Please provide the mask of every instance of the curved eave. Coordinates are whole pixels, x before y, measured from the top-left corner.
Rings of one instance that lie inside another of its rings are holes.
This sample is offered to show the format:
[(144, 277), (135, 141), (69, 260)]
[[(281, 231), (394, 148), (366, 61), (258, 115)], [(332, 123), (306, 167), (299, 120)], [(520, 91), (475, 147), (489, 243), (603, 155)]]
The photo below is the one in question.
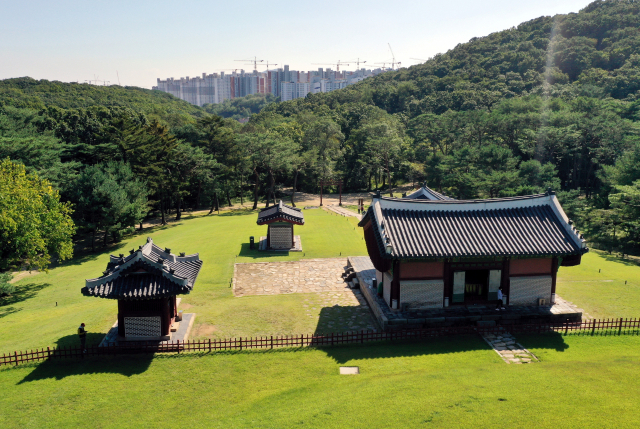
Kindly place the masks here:
[(259, 220), (257, 221), (257, 225), (266, 225), (277, 222), (283, 222), (298, 225), (304, 225), (304, 219), (302, 220), (297, 220), (290, 218), (281, 216), (277, 216), (279, 217)]

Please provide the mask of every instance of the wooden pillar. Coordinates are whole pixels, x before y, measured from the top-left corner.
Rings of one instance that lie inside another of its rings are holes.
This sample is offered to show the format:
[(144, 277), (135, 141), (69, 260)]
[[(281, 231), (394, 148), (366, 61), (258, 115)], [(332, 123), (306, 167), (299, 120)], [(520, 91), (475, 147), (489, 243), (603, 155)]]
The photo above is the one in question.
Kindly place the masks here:
[(292, 249), (295, 245), (294, 232), (294, 224), (291, 224), (291, 237)]
[(125, 335), (124, 316), (124, 304), (122, 300), (118, 300), (118, 335), (122, 337), (126, 336)]
[(502, 274), (501, 285), (503, 294), (507, 295), (507, 306), (509, 303), (511, 298), (510, 287), (510, 279), (509, 281), (510, 273), (510, 259), (504, 257), (503, 261)]
[(170, 309), (169, 298), (163, 298), (160, 300), (161, 308), (161, 335), (170, 335), (170, 330), (171, 320)]
[(443, 306), (444, 304), (444, 299), (449, 297), (449, 305), (453, 304), (453, 285), (451, 273), (451, 264), (448, 259), (444, 261), (443, 274), (444, 291), (443, 298)]
[(553, 257), (552, 260), (552, 270), (551, 274), (552, 278), (552, 282), (551, 293), (552, 295), (556, 293), (556, 284), (559, 261), (557, 257)]
[(400, 298), (401, 300), (400, 291), (400, 261), (395, 258), (392, 262), (392, 271), (393, 275), (391, 284), (390, 299), (392, 304), (394, 299), (397, 301), (398, 309), (400, 309)]
[(323, 184), (321, 181), (320, 188), (321, 186), (320, 195), (320, 206), (323, 206), (322, 200), (323, 192)]
[(268, 225), (267, 242), (266, 247), (267, 249), (270, 248), (270, 241), (271, 229), (271, 225)]
[(340, 182), (339, 187), (339, 206), (342, 206), (341, 196), (342, 194), (342, 185)]

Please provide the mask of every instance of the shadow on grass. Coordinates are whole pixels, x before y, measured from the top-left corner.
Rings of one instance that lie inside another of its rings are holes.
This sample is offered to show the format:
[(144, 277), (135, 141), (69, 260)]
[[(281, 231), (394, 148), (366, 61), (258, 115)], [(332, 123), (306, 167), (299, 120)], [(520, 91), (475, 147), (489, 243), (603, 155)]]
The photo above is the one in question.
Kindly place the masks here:
[(597, 252), (597, 254), (609, 262), (613, 262), (618, 263), (629, 266), (640, 266), (640, 262), (634, 260), (628, 259), (624, 259), (619, 256), (616, 255), (603, 252)]
[(338, 363), (343, 364), (352, 360), (392, 358), (460, 353), (483, 350), (491, 350), (488, 344), (476, 335), (464, 335), (460, 336), (436, 337), (418, 340), (387, 341), (378, 343), (369, 343), (340, 346), (321, 346), (317, 347)]
[(314, 335), (326, 335), (335, 332), (345, 332), (350, 331), (359, 332), (364, 329), (365, 330), (379, 329), (378, 324), (368, 306), (346, 305), (340, 305), (336, 304), (331, 306), (321, 308)]
[(19, 309), (10, 311), (10, 308), (3, 308), (3, 307), (15, 304), (32, 298), (41, 290), (53, 285), (49, 283), (31, 283), (23, 285), (16, 285), (16, 289), (11, 295), (0, 298), (0, 318), (11, 313), (19, 311)]
[(251, 209), (236, 209), (228, 211), (224, 211), (217, 216), (223, 217), (236, 216), (241, 216), (246, 215), (255, 214), (260, 210), (260, 206), (259, 208), (255, 210)]
[(17, 312), (21, 310), (23, 308), (18, 308), (11, 306), (13, 307), (0, 307), (0, 318), (2, 318), (9, 315)]
[(248, 257), (255, 259), (261, 259), (265, 258), (276, 257), (289, 256), (290, 252), (288, 251), (261, 251), (257, 250), (258, 243), (254, 243), (254, 249), (250, 249), (250, 243), (242, 243), (240, 251), (237, 256)]
[[(137, 353), (111, 357), (103, 355), (99, 356), (89, 356), (82, 358), (52, 358), (37, 365), (34, 370), (21, 380), (18, 384), (34, 381), (48, 379), (61, 380), (70, 376), (104, 373), (110, 373), (128, 376), (140, 374), (146, 371), (154, 357), (153, 353)], [(58, 347), (79, 347), (80, 343), (77, 335), (71, 335), (60, 338), (56, 343)], [(86, 347), (98, 346), (105, 334), (87, 333)]]
[(529, 349), (551, 349), (559, 352), (563, 352), (569, 348), (569, 345), (565, 342), (564, 337), (561, 333), (555, 332), (549, 332), (551, 333), (531, 334), (516, 334), (516, 341), (526, 348)]
[(62, 380), (67, 377), (94, 374), (116, 374), (123, 375), (128, 377), (144, 373), (149, 367), (153, 359), (153, 354), (149, 353), (145, 354), (141, 354), (122, 356), (109, 357), (103, 356), (89, 357), (82, 359), (75, 360), (71, 359), (67, 360), (48, 360), (36, 366), (33, 371), (16, 384), (21, 384), (36, 381), (49, 379)]

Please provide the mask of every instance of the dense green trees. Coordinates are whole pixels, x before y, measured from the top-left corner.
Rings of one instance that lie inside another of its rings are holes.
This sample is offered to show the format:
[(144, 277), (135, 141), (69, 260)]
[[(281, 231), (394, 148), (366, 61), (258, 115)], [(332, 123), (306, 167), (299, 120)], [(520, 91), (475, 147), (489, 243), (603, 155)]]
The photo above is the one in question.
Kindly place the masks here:
[(142, 221), (146, 215), (148, 210), (147, 196), (149, 192), (144, 182), (134, 175), (129, 165), (118, 160), (86, 167), (78, 178), (74, 187), (73, 198), (76, 218), (83, 227), (91, 231), (92, 235), (92, 248), (95, 249), (95, 240), (96, 234), (99, 230), (104, 231), (104, 244), (110, 233), (116, 241), (125, 231), (134, 229), (136, 224)]
[(216, 104), (207, 104), (203, 106), (203, 110), (213, 115), (219, 116), (223, 118), (229, 118), (238, 120), (248, 118), (253, 114), (260, 112), (265, 106), (276, 101), (278, 98), (271, 94), (255, 94), (237, 98), (224, 100), (222, 103)]
[(17, 268), (36, 269), (47, 269), (52, 256), (62, 260), (71, 258), (73, 251), (72, 237), (76, 229), (70, 216), (71, 208), (69, 203), (61, 202), (58, 191), (52, 188), (50, 183), (34, 174), (28, 174), (24, 166), (5, 159), (0, 162), (0, 271)]
[[(64, 199), (91, 198), (92, 187), (79, 182), (90, 181), (108, 162), (116, 162), (123, 171), (130, 167), (131, 179), (147, 186), (150, 210), (161, 215), (164, 223), (169, 212), (179, 217), (184, 209), (214, 209), (251, 197), (255, 209), (261, 200), (270, 205), (286, 186), (317, 193), (319, 179), (343, 179), (346, 190), (390, 189), (400, 181), (426, 181), (431, 187), (456, 198), (507, 197), (556, 190), (566, 210), (593, 245), (612, 250), (640, 253), (640, 236), (637, 212), (640, 172), (640, 4), (636, 1), (596, 1), (578, 13), (538, 18), (513, 28), (462, 44), (419, 65), (382, 74), (341, 90), (280, 103), (259, 95), (199, 109), (157, 92), (19, 79), (0, 82), (0, 155), (23, 163), (27, 169), (51, 180)], [(81, 207), (75, 216), (80, 226), (91, 231), (90, 225)], [(128, 221), (118, 227), (102, 224), (96, 229), (124, 231)], [(216, 115), (238, 118), (252, 116), (247, 124)], [(116, 199), (104, 206), (117, 211)]]

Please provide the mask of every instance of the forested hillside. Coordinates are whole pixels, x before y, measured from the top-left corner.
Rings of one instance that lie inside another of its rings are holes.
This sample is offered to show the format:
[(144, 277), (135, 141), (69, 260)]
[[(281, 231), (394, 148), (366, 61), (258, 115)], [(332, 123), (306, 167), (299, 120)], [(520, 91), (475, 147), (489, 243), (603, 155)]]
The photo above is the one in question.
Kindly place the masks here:
[[(596, 1), (578, 13), (537, 18), (510, 29), (469, 41), (420, 65), (382, 74), (341, 90), (286, 102), (268, 104), (245, 125), (206, 112), (234, 117), (258, 110), (266, 99), (257, 98), (200, 109), (162, 93), (139, 89), (39, 82), (26, 78), (0, 82), (0, 155), (22, 163), (59, 187), (62, 196), (75, 204), (77, 224), (84, 230), (108, 232), (114, 240), (153, 209), (165, 216), (170, 210), (179, 217), (182, 208), (213, 207), (244, 199), (273, 201), (279, 189), (286, 186), (316, 193), (318, 178), (343, 178), (348, 191), (383, 189), (402, 181), (425, 181), (432, 187), (456, 198), (480, 198), (519, 195), (555, 190), (569, 214), (591, 242), (598, 247), (640, 254), (640, 1)], [(130, 181), (128, 190), (118, 185)]]
[(200, 108), (164, 92), (151, 90), (135, 87), (107, 86), (39, 80), (26, 77), (4, 80), (0, 81), (0, 105), (39, 110), (51, 107), (66, 109), (85, 109), (98, 106), (103, 107), (115, 107), (128, 108), (146, 115), (151, 119), (155, 118), (174, 125), (178, 125), (191, 121), (195, 118), (203, 116), (204, 111)]
[(204, 104), (203, 109), (208, 113), (220, 116), (224, 118), (230, 118), (238, 120), (248, 118), (252, 115), (258, 113), (266, 106), (271, 103), (275, 103), (278, 98), (271, 94), (255, 94), (237, 98), (224, 100), (222, 103), (216, 104)]

